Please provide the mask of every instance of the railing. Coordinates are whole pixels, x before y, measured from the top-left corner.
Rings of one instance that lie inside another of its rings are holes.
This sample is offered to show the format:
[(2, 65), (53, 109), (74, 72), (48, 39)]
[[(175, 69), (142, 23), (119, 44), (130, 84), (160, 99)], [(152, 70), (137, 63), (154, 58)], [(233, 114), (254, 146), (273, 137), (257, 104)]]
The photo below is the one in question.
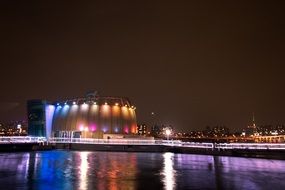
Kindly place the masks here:
[(0, 137), (0, 144), (9, 144), (26, 143), (42, 143), (47, 141), (48, 140), (44, 137), (37, 137), (21, 136), (6, 136), (8, 137), (4, 136), (6, 137)]
[(70, 143), (89, 144), (117, 144), (136, 145), (156, 145), (156, 141), (154, 140), (139, 140), (121, 139), (102, 139), (84, 138), (49, 138), (49, 143)]
[(221, 144), (215, 144), (215, 148), (218, 149), (245, 149), (262, 150), (285, 150), (285, 143), (227, 143), (223, 143)]
[(212, 149), (214, 148), (214, 144), (212, 143), (203, 143), (189, 142), (183, 142), (182, 145), (183, 147), (196, 148), (205, 148)]
[(84, 138), (49, 138), (49, 142), (52, 143), (71, 143), (90, 144), (110, 144), (129, 145), (169, 145), (169, 146), (181, 144), (181, 141), (172, 141), (154, 140), (135, 139), (102, 139)]
[(49, 138), (49, 143), (68, 143), (89, 144), (100, 144), (121, 145), (159, 145), (168, 146), (179, 147), (200, 148), (213, 148), (213, 144), (211, 143), (207, 143), (183, 142), (179, 140), (153, 140), (133, 139), (102, 139), (82, 138)]
[(192, 148), (220, 150), (221, 149), (244, 149), (267, 150), (285, 150), (285, 143), (270, 143), (216, 143), (207, 143), (187, 142), (183, 142), (179, 140), (151, 140), (129, 139), (102, 139), (82, 138), (50, 138), (49, 141), (51, 143), (69, 143), (92, 144), (108, 144), (113, 145), (111, 144), (118, 145), (160, 145), (178, 147), (185, 147)]
[(29, 143), (67, 143), (90, 144), (94, 144), (117, 145), (159, 145), (177, 147), (182, 147), (202, 149), (225, 150), (245, 149), (254, 150), (285, 150), (285, 143), (207, 143), (187, 142), (183, 142), (179, 140), (155, 140), (133, 139), (104, 139), (82, 138), (49, 138), (48, 140), (44, 137), (40, 137), (18, 136), (6, 136), (4, 137), (0, 137), (0, 144), (6, 144)]

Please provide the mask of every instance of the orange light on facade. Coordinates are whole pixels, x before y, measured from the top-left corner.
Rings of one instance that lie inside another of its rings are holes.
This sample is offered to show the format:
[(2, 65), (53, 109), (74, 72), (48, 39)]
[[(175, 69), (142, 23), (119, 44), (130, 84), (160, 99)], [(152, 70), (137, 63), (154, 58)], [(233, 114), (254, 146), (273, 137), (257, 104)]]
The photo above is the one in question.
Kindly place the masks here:
[(118, 117), (120, 114), (120, 107), (119, 107), (116, 105), (112, 107), (112, 116)]

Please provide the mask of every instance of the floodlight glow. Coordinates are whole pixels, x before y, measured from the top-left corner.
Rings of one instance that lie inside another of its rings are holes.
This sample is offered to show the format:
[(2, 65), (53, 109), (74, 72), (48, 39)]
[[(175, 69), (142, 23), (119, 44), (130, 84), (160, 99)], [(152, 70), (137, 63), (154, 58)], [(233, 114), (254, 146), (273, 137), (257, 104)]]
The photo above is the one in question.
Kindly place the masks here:
[(45, 113), (46, 121), (45, 126), (46, 124), (46, 134), (47, 138), (51, 137), (52, 129), (52, 125), (53, 119), (55, 112), (55, 106), (53, 105), (47, 105), (45, 109)]
[(97, 130), (97, 125), (95, 124), (91, 124), (90, 127), (91, 131), (93, 132)]
[(105, 134), (107, 132), (107, 128), (105, 127), (104, 126), (102, 130)]
[(81, 106), (82, 110), (87, 111), (88, 110), (88, 106), (90, 106), (84, 102)]
[(124, 132), (128, 134), (129, 132), (129, 131), (128, 127), (125, 127)]

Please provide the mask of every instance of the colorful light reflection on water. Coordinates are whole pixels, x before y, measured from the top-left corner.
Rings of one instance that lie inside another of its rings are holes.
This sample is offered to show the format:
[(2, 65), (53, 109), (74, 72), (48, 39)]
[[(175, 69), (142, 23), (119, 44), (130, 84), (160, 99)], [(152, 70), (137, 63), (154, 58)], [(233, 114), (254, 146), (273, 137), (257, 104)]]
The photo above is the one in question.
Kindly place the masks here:
[(126, 189), (164, 189), (168, 190), (175, 189), (285, 189), (285, 160), (273, 160), (246, 158), (226, 157), (217, 157), (201, 155), (174, 154), (172, 153), (129, 153), (107, 152), (90, 152), (68, 151), (47, 151), (45, 152), (7, 153), (0, 153), (0, 185), (6, 189), (37, 189), (41, 190), (60, 189), (95, 189), (102, 190), (109, 189), (113, 190)]

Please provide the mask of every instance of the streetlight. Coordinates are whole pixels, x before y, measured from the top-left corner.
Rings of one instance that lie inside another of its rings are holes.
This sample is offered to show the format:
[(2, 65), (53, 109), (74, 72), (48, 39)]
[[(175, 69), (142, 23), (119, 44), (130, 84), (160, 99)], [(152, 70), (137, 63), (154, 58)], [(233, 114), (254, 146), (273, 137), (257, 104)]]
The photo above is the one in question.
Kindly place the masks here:
[(17, 127), (18, 130), (19, 128), (19, 134), (20, 136), (22, 132), (22, 128), (21, 124), (18, 124)]
[(169, 137), (171, 133), (171, 130), (170, 129), (166, 129), (165, 133), (167, 137), (167, 140), (169, 140)]

